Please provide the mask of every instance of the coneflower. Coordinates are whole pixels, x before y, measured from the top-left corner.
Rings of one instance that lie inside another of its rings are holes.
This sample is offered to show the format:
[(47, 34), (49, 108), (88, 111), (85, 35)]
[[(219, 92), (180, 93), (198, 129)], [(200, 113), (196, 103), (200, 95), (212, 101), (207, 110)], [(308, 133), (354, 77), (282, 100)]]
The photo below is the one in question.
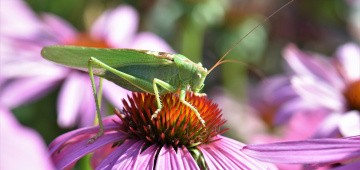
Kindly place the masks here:
[(221, 128), (225, 121), (222, 117), (221, 112), (217, 105), (213, 103), (205, 97), (200, 97), (190, 93), (187, 94), (186, 99), (197, 109), (206, 123), (205, 128), (201, 123), (191, 109), (181, 103), (177, 94), (168, 94), (161, 97), (163, 108), (156, 119), (151, 119), (151, 116), (157, 108), (155, 102), (155, 96), (147, 93), (134, 93), (127, 100), (123, 100), (124, 107), (121, 111), (115, 110), (115, 115), (109, 117), (103, 121), (105, 129), (105, 134), (99, 138), (93, 143), (88, 143), (89, 139), (97, 133), (99, 127), (84, 128), (69, 132), (55, 139), (50, 145), (51, 156), (58, 169), (68, 168), (74, 165), (78, 159), (88, 154), (93, 153), (91, 160), (92, 167), (99, 169), (277, 169), (274, 165), (253, 159), (241, 152), (240, 149), (246, 145), (244, 144), (220, 135), (226, 130)]

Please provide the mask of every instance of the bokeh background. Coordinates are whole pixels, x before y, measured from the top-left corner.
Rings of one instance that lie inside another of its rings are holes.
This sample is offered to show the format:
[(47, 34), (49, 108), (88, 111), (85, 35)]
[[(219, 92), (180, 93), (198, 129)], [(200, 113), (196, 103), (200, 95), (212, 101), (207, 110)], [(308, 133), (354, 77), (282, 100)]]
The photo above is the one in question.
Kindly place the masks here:
[[(262, 128), (261, 121), (251, 116), (251, 110), (246, 106), (246, 102), (251, 94), (249, 88), (257, 84), (262, 79), (253, 70), (260, 70), (266, 77), (283, 72), (282, 50), (288, 43), (294, 43), (301, 49), (320, 53), (329, 56), (333, 55), (337, 47), (348, 42), (359, 42), (360, 38), (359, 23), (359, 3), (354, 0), (297, 0), (288, 5), (271, 17), (266, 23), (262, 21), (289, 1), (283, 0), (140, 0), (64, 0), (60, 1), (46, 0), (26, 0), (26, 2), (36, 14), (40, 16), (45, 13), (50, 13), (61, 17), (82, 32), (88, 32), (95, 19), (105, 11), (121, 5), (130, 5), (135, 9), (139, 16), (138, 32), (147, 31), (156, 34), (168, 43), (173, 50), (186, 56), (193, 61), (203, 63), (203, 67), (210, 68), (231, 48), (236, 45), (226, 58), (238, 60), (246, 64), (227, 63), (216, 68), (208, 77), (205, 83), (204, 91), (221, 106), (227, 119), (232, 118), (237, 124), (230, 121), (227, 125), (230, 129), (226, 135), (246, 142), (247, 137)], [(59, 93), (60, 85), (54, 90), (38, 99), (22, 105), (11, 110), (22, 125), (32, 128), (39, 132), (47, 144), (59, 135), (76, 127), (60, 128), (57, 123), (57, 97)], [(108, 111), (110, 115), (112, 106), (107, 103)], [(262, 24), (257, 29), (250, 32), (257, 24)], [(247, 34), (249, 33), (239, 44), (235, 44)], [(7, 8), (1, 0), (1, 8)], [(1, 13), (3, 17), (12, 17), (5, 14)], [(1, 24), (1, 29), (7, 25)]]

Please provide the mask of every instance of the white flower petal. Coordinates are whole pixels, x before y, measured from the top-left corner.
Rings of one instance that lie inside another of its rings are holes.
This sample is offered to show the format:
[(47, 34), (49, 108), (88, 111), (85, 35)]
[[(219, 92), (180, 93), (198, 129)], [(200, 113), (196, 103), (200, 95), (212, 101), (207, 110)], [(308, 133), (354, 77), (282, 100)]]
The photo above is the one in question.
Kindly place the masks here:
[(360, 78), (360, 47), (354, 44), (350, 43), (349, 43), (340, 47), (337, 52), (337, 57), (341, 63), (344, 70), (347, 78), (349, 78), (349, 80), (359, 80)]
[(343, 110), (345, 107), (345, 100), (342, 94), (339, 89), (334, 89), (334, 87), (330, 86), (324, 82), (320, 81), (321, 80), (316, 80), (312, 77), (302, 76), (296, 76), (291, 79), (291, 82), (295, 91), (302, 97), (310, 102), (312, 102), (319, 105), (336, 111)]
[(358, 111), (352, 111), (345, 113), (345, 115), (341, 117), (340, 121), (338, 123), (339, 129), (342, 135), (346, 137), (360, 135), (360, 112)]

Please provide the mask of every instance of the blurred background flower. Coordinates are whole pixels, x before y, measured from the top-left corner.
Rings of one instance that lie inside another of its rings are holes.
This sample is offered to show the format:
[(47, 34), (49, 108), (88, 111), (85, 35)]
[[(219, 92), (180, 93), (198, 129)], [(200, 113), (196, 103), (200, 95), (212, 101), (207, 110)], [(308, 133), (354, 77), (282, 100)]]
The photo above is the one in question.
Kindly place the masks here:
[[(42, 46), (55, 44), (121, 48), (139, 48), (181, 53), (193, 61), (203, 63), (204, 67), (209, 68), (240, 39), (267, 16), (287, 2), (275, 0), (262, 1), (248, 0), (204, 0), (200, 1), (190, 0), (183, 1), (151, 0), (147, 1), (131, 0), (80, 0), (44, 1), (30, 0), (1, 0), (0, 9), (0, 106), (11, 112), (22, 125), (30, 127), (38, 131), (47, 143), (72, 128), (94, 124), (95, 111), (89, 78), (86, 73), (62, 67), (44, 60), (39, 54)], [(289, 70), (283, 68), (282, 51), (311, 51), (322, 56), (325, 61), (334, 59), (327, 56), (353, 55), (343, 45), (351, 42), (353, 46), (359, 46), (359, 2), (355, 0), (336, 1), (320, 0), (316, 1), (306, 0), (296, 0), (286, 7), (257, 29), (252, 32), (228, 54), (227, 58), (243, 61), (247, 66), (229, 63), (217, 68), (208, 76), (203, 90), (210, 98), (214, 98), (223, 110), (224, 117), (230, 120), (226, 126), (232, 128), (224, 135), (247, 142), (262, 143), (272, 141), (303, 139), (316, 136), (321, 123), (328, 118), (329, 108), (321, 106), (304, 98), (303, 94), (293, 88), (294, 80), (289, 79)], [(128, 92), (110, 83), (104, 82), (104, 92), (103, 113), (108, 113), (114, 107), (121, 107), (121, 100)], [(360, 113), (349, 109), (346, 102), (340, 102), (341, 119), (333, 119), (332, 125), (339, 127), (342, 135), (347, 136), (354, 134), (353, 128), (341, 122), (352, 122)], [(253, 72), (254, 68), (261, 70), (270, 81), (263, 81)], [(345, 66), (344, 74), (348, 71), (348, 64), (338, 63)], [(295, 44), (294, 48), (284, 48), (290, 43)], [(342, 88), (336, 88), (336, 93), (340, 94)], [(303, 130), (304, 123), (312, 123)], [(336, 70), (339, 65), (332, 65)], [(244, 119), (245, 123), (237, 123)]]
[(31, 129), (24, 127), (18, 123), (14, 116), (8, 110), (4, 108), (0, 108), (0, 147), (1, 151), (0, 158), (0, 169), (22, 169), (26, 167), (31, 168), (29, 169), (48, 170), (55, 169), (51, 161), (47, 150), (47, 146), (39, 134), (35, 131)]
[[(4, 57), (1, 63), (4, 70), (1, 75), (4, 80), (1, 90), (1, 105), (5, 106), (9, 108), (13, 108), (25, 103), (33, 101), (49, 92), (50, 89), (54, 89), (58, 84), (62, 84), (57, 102), (58, 120), (58, 124), (62, 127), (73, 127), (78, 121), (80, 126), (88, 126), (93, 124), (95, 115), (94, 114), (95, 106), (89, 77), (87, 73), (61, 67), (43, 60), (40, 56), (40, 51), (43, 46), (50, 45), (69, 45), (86, 46), (102, 48), (135, 48), (161, 51), (172, 52), (171, 48), (160, 38), (153, 34), (148, 32), (137, 33), (138, 19), (138, 15), (134, 9), (129, 6), (121, 6), (111, 10), (105, 11), (94, 23), (89, 32), (79, 33), (69, 23), (54, 15), (48, 14), (44, 14), (40, 20), (21, 0), (14, 1), (6, 1), (4, 5), (8, 6), (2, 15), (2, 21), (11, 28), (0, 33), (5, 42), (0, 45), (6, 49), (1, 55)], [(103, 86), (103, 95), (117, 107), (121, 107), (119, 100), (127, 94), (127, 91), (105, 80)], [(18, 21), (26, 20), (29, 27), (34, 27), (33, 31), (22, 35), (16, 34), (25, 28)]]

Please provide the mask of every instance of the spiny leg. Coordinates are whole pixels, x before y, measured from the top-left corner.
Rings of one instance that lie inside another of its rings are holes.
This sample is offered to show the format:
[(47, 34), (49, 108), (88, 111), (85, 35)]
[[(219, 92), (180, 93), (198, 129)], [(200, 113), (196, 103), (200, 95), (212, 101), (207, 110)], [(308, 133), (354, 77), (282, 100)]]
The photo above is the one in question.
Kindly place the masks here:
[[(197, 109), (188, 102), (185, 100), (186, 94), (186, 87), (182, 87), (182, 89), (180, 91), (180, 101), (188, 107), (195, 113), (199, 120), (205, 128), (205, 121), (201, 116)], [(199, 94), (201, 94), (200, 92)]]
[[(92, 68), (93, 61), (90, 59), (89, 58), (88, 65), (88, 70), (91, 82), (93, 93), (96, 105), (96, 112), (99, 125), (99, 129), (100, 128), (97, 134), (90, 139), (89, 139), (88, 143), (92, 143), (99, 137), (103, 135), (104, 131), (103, 123), (102, 120), (100, 110), (100, 105), (101, 97), (99, 97), (98, 92), (96, 89), (95, 81), (94, 80), (94, 76)], [(100, 78), (100, 83), (99, 87), (101, 91), (102, 89), (102, 81)], [(101, 95), (101, 92), (100, 93)]]
[(156, 118), (158, 114), (161, 110), (162, 108), (162, 104), (161, 102), (159, 93), (157, 85), (161, 86), (162, 87), (166, 90), (170, 92), (172, 92), (176, 90), (174, 87), (167, 83), (159, 79), (155, 78), (154, 77), (153, 84), (154, 93), (156, 97), (157, 107), (157, 109), (151, 117), (151, 119)]

